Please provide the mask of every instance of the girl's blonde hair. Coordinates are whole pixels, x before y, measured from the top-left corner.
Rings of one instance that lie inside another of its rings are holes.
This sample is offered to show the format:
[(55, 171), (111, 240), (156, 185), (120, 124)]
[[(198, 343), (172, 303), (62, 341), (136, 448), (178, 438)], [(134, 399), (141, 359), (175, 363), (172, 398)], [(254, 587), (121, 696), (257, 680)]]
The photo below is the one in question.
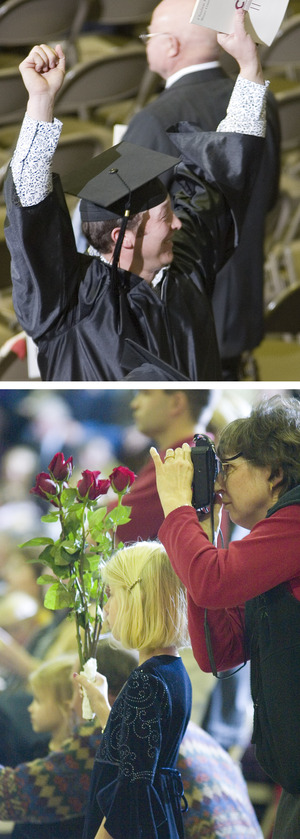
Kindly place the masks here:
[(65, 708), (66, 703), (70, 703), (73, 697), (73, 691), (72, 674), (74, 671), (75, 661), (75, 657), (65, 655), (56, 659), (48, 661), (40, 665), (29, 677), (29, 683), (31, 688), (38, 693), (46, 693), (51, 695), (56, 704), (60, 705), (62, 710)]
[(153, 650), (174, 645), (180, 648), (189, 644), (187, 625), (187, 605), (185, 588), (175, 573), (163, 546), (158, 542), (139, 542), (119, 550), (103, 568), (102, 576), (108, 587), (112, 587), (117, 600), (118, 610), (113, 630), (125, 648)]

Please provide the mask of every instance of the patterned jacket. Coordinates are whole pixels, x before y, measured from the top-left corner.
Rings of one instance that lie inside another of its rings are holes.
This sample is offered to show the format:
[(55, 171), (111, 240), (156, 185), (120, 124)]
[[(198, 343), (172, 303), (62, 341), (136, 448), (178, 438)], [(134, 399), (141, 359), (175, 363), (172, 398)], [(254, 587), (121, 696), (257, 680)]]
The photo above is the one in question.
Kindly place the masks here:
[(0, 819), (21, 822), (37, 822), (50, 823), (83, 815), (86, 807), (91, 771), (93, 766), (95, 753), (101, 740), (101, 729), (96, 727), (95, 723), (88, 722), (81, 726), (75, 736), (65, 742), (61, 751), (48, 754), (45, 758), (39, 758), (30, 762), (19, 764), (16, 768), (2, 767), (0, 771)]

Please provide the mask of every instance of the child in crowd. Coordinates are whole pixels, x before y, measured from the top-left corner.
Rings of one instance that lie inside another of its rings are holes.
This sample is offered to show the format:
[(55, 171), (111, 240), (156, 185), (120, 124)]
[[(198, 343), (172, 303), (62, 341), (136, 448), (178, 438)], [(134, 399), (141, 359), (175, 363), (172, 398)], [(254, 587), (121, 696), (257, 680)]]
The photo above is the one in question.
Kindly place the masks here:
[(118, 551), (103, 569), (103, 577), (108, 589), (108, 599), (105, 609), (109, 628), (113, 635), (126, 648), (139, 650), (139, 666), (135, 668), (111, 709), (108, 702), (106, 680), (98, 675), (98, 684), (91, 683), (83, 676), (76, 676), (77, 680), (86, 690), (92, 706), (103, 728), (103, 735), (96, 757), (92, 776), (89, 801), (83, 836), (87, 839), (174, 839), (183, 837), (182, 807), (185, 803), (180, 773), (176, 769), (179, 747), (188, 723), (191, 707), (191, 690), (190, 681), (177, 649), (188, 643), (185, 589), (173, 571), (166, 553), (158, 542), (141, 542)]
[[(16, 822), (11, 835), (14, 839), (81, 839), (91, 773), (95, 754), (101, 739), (101, 730), (98, 721), (81, 723), (81, 701), (72, 678), (75, 656), (62, 656), (58, 659), (42, 664), (29, 678), (33, 698), (28, 710), (34, 730), (49, 734), (50, 741), (44, 757), (20, 764), (14, 768), (8, 766), (0, 767), (0, 820)], [(122, 649), (116, 642), (112, 648), (110, 640), (103, 636), (98, 643), (96, 656), (98, 669), (105, 673), (108, 681), (108, 700), (112, 704), (124, 683), (138, 662), (137, 652)]]
[[(72, 817), (65, 821), (55, 823), (58, 818), (68, 811), (68, 802), (64, 805), (64, 796), (59, 800), (56, 789), (48, 772), (48, 764), (51, 765), (52, 754), (63, 754), (65, 746), (72, 736), (75, 723), (75, 715), (73, 709), (74, 688), (72, 679), (76, 658), (65, 655), (40, 665), (28, 678), (33, 697), (28, 709), (34, 732), (48, 733), (50, 737), (47, 760), (42, 759), (19, 765), (16, 769), (4, 768), (0, 772), (0, 801), (7, 793), (11, 793), (11, 816), (17, 821), (12, 832), (13, 839), (55, 839), (63, 839), (72, 835), (73, 839), (80, 839), (82, 832), (83, 818)], [(57, 771), (58, 792), (63, 792), (63, 787), (67, 788), (67, 778), (57, 765)], [(22, 818), (21, 813), (26, 797), (28, 801), (28, 822), (18, 823), (18, 817)], [(49, 823), (41, 824), (41, 807), (48, 811)], [(19, 789), (19, 811), (15, 796), (16, 788)]]
[(52, 661), (43, 663), (29, 678), (29, 682), (33, 695), (32, 701), (28, 707), (33, 730), (37, 732), (48, 732), (52, 735), (49, 744), (49, 751), (55, 751), (60, 750), (63, 743), (72, 733), (73, 728), (71, 710), (74, 692), (71, 677), (74, 666), (75, 657), (63, 656)]

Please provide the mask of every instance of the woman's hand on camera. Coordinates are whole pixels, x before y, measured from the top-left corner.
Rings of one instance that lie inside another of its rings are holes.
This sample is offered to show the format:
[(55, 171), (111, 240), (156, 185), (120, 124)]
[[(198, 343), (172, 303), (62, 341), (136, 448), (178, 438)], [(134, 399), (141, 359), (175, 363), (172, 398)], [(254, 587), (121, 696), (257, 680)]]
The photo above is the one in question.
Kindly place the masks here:
[[(186, 505), (192, 506), (192, 484), (194, 472), (191, 456), (191, 450), (188, 444), (184, 443), (182, 448), (170, 449), (166, 450), (164, 461), (162, 461), (160, 455), (154, 447), (151, 447), (150, 452), (155, 466), (157, 489), (165, 516), (174, 510)], [(214, 504), (214, 530), (216, 535), (219, 532), (221, 520), (222, 508), (222, 496), (216, 493)], [(200, 523), (202, 528), (212, 542), (214, 538), (211, 527), (211, 517), (210, 512), (201, 516)]]
[(154, 463), (156, 474), (157, 489), (165, 516), (174, 510), (184, 505), (191, 505), (192, 499), (192, 491), (193, 469), (190, 446), (185, 442), (181, 448), (172, 449), (170, 448), (166, 450), (164, 461), (162, 461), (160, 456), (155, 447), (151, 447), (150, 453)]

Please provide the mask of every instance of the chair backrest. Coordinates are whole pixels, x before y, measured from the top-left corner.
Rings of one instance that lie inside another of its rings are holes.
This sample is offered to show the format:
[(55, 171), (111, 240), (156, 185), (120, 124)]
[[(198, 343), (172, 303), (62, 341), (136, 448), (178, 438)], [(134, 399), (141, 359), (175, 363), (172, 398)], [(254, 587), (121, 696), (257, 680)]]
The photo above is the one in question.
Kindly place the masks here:
[(11, 123), (22, 119), (26, 106), (28, 95), (18, 68), (9, 68), (5, 69), (0, 69), (0, 125)]
[(131, 25), (147, 23), (150, 19), (153, 11), (157, 4), (157, 0), (94, 0), (92, 7), (92, 13), (95, 19), (102, 25)]
[(288, 18), (295, 15), (296, 14), (300, 13), (300, 4), (299, 0), (290, 0), (290, 1), (286, 10), (285, 14), (285, 18)]
[(27, 340), (27, 335), (22, 331), (8, 337), (2, 336), (0, 327), (0, 339), (1, 343), (0, 350), (0, 381), (28, 381), (35, 378), (40, 380), (40, 376), (29, 376), (28, 367), (28, 355), (26, 346)]
[(101, 153), (103, 149), (97, 136), (79, 132), (73, 134), (61, 135), (59, 142), (53, 157), (52, 170), (62, 176), (68, 172), (74, 170), (82, 164), (82, 162), (88, 160), (97, 154)]
[(294, 335), (300, 334), (300, 283), (295, 283), (282, 291), (277, 298), (271, 301), (268, 305), (265, 311), (265, 329), (267, 333), (291, 334)]
[(279, 116), (281, 129), (281, 144), (283, 150), (288, 150), (292, 148), (296, 148), (300, 146), (300, 84), (293, 88), (276, 93), (276, 98), (278, 105)]
[(263, 68), (273, 70), (279, 72), (291, 78), (297, 78), (297, 72), (300, 68), (300, 52), (299, 48), (300, 32), (300, 14), (295, 14), (292, 17), (285, 19), (279, 32), (272, 44), (268, 47), (261, 47), (260, 52)]
[(73, 44), (80, 31), (87, 16), (88, 8), (88, 0), (9, 0), (0, 5), (0, 47), (4, 48), (21, 46), (31, 46), (36, 43), (45, 43), (65, 39), (68, 45)]
[(289, 281), (291, 286), (295, 284), (300, 285), (300, 239), (295, 239), (284, 246), (284, 258)]
[(146, 55), (138, 46), (128, 49), (124, 48), (121, 52), (75, 65), (66, 75), (62, 87), (56, 97), (55, 110), (56, 115), (62, 114), (77, 113), (83, 119), (88, 117), (89, 110), (98, 107), (134, 97), (138, 93), (143, 75), (147, 67)]

